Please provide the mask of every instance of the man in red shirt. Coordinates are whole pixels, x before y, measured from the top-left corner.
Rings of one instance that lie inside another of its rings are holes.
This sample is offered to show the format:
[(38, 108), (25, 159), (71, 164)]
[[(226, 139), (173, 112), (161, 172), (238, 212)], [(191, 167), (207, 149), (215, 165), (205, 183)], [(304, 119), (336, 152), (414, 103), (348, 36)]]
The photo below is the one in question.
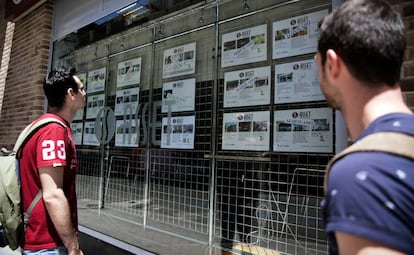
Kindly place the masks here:
[(85, 106), (86, 94), (84, 87), (79, 78), (72, 72), (68, 72), (62, 69), (50, 72), (44, 82), (43, 89), (48, 101), (49, 111), (38, 119), (53, 117), (66, 124), (66, 128), (57, 123), (48, 124), (37, 131), (23, 148), (20, 161), (20, 169), (22, 186), (23, 210), (26, 211), (38, 192), (42, 190), (42, 198), (33, 209), (26, 230), (22, 246), (22, 254), (57, 254), (80, 255), (84, 253), (79, 249), (78, 234), (77, 205), (75, 179), (78, 167), (77, 156), (70, 125), (77, 111)]

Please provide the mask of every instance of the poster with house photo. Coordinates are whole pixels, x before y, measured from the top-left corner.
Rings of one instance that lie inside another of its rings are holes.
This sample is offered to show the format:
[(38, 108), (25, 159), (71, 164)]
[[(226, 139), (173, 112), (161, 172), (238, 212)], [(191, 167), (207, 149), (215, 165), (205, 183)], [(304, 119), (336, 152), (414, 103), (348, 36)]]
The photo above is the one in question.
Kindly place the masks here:
[(311, 108), (274, 111), (274, 139), (273, 150), (277, 152), (301, 152), (324, 153), (333, 153), (333, 128), (332, 124), (333, 116), (333, 110), (327, 107), (325, 108)]
[(195, 107), (195, 89), (196, 91), (195, 82), (196, 81), (193, 77), (192, 79), (181, 80), (165, 83), (163, 84), (162, 93), (163, 97), (162, 98), (162, 112), (164, 113), (168, 112), (169, 107), (171, 110), (171, 112), (190, 111), (194, 111)]
[(83, 142), (83, 145), (99, 146), (99, 142), (95, 134), (95, 121), (84, 122)]
[(266, 111), (258, 111), (256, 112), (223, 113), (222, 147), (223, 150), (241, 150), (264, 151), (269, 151), (270, 129), (270, 112)]
[(115, 145), (115, 146), (128, 147), (138, 147), (139, 133), (138, 134), (139, 126), (139, 120), (137, 119), (126, 119), (122, 120), (117, 120), (116, 123)]
[(117, 81), (116, 85), (119, 89), (121, 87), (140, 83), (141, 73), (141, 62), (142, 58), (140, 57), (121, 62), (118, 63), (117, 72)]
[(222, 40), (222, 49), (221, 66), (226, 67), (256, 62), (263, 61), (267, 59), (267, 28), (266, 24), (257, 26), (224, 34), (223, 33)]
[(75, 145), (82, 145), (83, 127), (83, 122), (73, 122), (70, 124), (72, 132)]
[(310, 53), (317, 51), (317, 43), (319, 31), (318, 24), (321, 19), (328, 14), (328, 10), (321, 10), (319, 11), (278, 21), (273, 23), (272, 32), (272, 39), (273, 59), (277, 59)]
[(97, 94), (95, 95), (88, 95), (87, 97), (86, 116), (87, 119), (95, 119), (97, 115), (98, 112), (104, 107), (105, 103), (105, 94)]
[(184, 116), (180, 117), (172, 117), (170, 118), (166, 117), (162, 119), (162, 129), (161, 144), (161, 148), (189, 149), (194, 149), (195, 127), (195, 116)]
[(93, 70), (88, 72), (87, 81), (87, 93), (90, 93), (101, 92), (105, 90), (106, 71), (106, 67), (104, 67), (99, 69)]
[(130, 116), (136, 113), (136, 110), (138, 106), (139, 102), (139, 93), (140, 89), (138, 88), (131, 88), (129, 89), (119, 90), (116, 92), (115, 107), (115, 116)]
[(275, 65), (275, 90), (274, 103), (277, 104), (297, 102), (303, 102), (323, 100), (325, 99), (320, 87), (319, 83), (317, 65), (314, 59), (308, 59), (310, 60), (299, 61)]
[(196, 43), (190, 43), (183, 45), (165, 50), (163, 56), (163, 68), (162, 77), (163, 79), (183, 75), (191, 74), (195, 73), (196, 53)]
[(270, 66), (248, 69), (230, 72), (226, 72), (224, 78), (224, 108), (231, 107), (261, 105), (270, 104), (270, 98), (271, 70)]

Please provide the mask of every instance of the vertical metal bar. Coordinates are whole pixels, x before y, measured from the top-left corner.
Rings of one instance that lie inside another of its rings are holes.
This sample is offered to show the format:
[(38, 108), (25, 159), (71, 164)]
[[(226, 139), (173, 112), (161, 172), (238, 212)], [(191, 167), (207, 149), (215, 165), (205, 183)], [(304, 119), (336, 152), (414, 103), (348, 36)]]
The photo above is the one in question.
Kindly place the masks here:
[[(155, 49), (156, 31), (156, 27), (154, 24), (153, 29), (152, 48), (151, 69), (152, 74), (150, 75), (149, 86), (149, 91), (148, 114), (148, 120), (149, 124), (147, 125), (148, 133), (147, 141), (146, 146), (146, 150), (145, 154), (146, 156), (145, 163), (146, 161), (145, 168), (145, 174), (144, 195), (143, 218), (143, 228), (147, 228), (146, 227), (148, 212), (147, 201), (150, 201), (150, 194), (149, 190), (150, 186), (150, 176), (151, 162), (150, 158), (151, 154), (150, 152), (151, 144), (151, 136), (152, 138), (151, 132), (155, 132), (155, 130), (152, 130), (152, 122), (156, 120), (151, 120), (152, 116), (153, 100), (152, 98), (153, 94), (153, 85), (154, 65)], [(143, 117), (145, 117), (145, 113), (143, 110)]]
[[(214, 236), (215, 222), (214, 218), (215, 206), (215, 196), (216, 184), (215, 180), (216, 176), (216, 159), (215, 157), (217, 144), (216, 133), (216, 128), (212, 128), (211, 139), (212, 139), (211, 144), (211, 153), (210, 172), (209, 195), (209, 208), (208, 231), (208, 241), (210, 246), (213, 241)], [(212, 123), (212, 127), (216, 127), (217, 123), (218, 87), (218, 62), (219, 40), (219, 3), (220, 2), (216, 1), (216, 7), (215, 36), (215, 51), (214, 55), (215, 59), (215, 63), (213, 79), (213, 90)]]

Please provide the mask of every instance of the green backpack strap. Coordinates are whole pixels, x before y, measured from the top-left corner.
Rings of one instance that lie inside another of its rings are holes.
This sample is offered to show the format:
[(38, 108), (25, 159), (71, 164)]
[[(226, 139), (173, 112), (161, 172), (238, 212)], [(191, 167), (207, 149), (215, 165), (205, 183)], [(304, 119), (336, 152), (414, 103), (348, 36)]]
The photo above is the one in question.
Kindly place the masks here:
[(59, 120), (59, 119), (51, 117), (47, 117), (49, 118), (44, 118), (40, 120), (32, 122), (32, 123), (27, 126), (26, 127), (20, 134), (15, 144), (13, 151), (13, 153), (17, 153), (25, 144), (31, 137), (34, 134), (41, 128), (51, 123), (57, 123), (66, 128), (66, 124)]
[(378, 132), (369, 135), (360, 140), (339, 153), (331, 159), (326, 167), (324, 186), (326, 192), (327, 186), (328, 176), (331, 168), (334, 163), (348, 154), (355, 152), (359, 152), (363, 151), (368, 152), (370, 151), (375, 152), (383, 152), (398, 155), (409, 158), (414, 160), (414, 136), (402, 133), (392, 132)]

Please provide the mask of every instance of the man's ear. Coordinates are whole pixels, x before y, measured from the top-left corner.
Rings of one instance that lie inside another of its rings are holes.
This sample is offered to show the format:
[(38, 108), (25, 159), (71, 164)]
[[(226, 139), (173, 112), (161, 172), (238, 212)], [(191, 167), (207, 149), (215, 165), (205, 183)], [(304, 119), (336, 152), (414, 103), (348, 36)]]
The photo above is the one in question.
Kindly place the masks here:
[(326, 57), (325, 70), (332, 78), (336, 78), (340, 75), (341, 69), (342, 68), (343, 68), (342, 62), (340, 57), (334, 50), (330, 49), (326, 52)]
[(72, 88), (69, 88), (67, 91), (67, 95), (71, 97), (69, 98), (72, 98), (73, 100), (74, 96), (74, 92)]

